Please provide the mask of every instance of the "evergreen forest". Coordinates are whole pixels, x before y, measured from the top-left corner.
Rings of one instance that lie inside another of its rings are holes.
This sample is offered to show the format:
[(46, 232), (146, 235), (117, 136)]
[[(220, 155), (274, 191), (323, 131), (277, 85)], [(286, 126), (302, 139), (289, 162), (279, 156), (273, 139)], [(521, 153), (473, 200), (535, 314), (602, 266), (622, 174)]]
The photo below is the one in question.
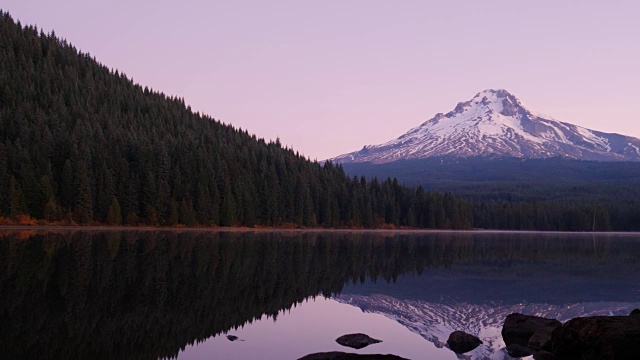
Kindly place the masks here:
[(481, 159), (454, 160), (428, 159), (418, 163), (399, 162), (378, 166), (313, 162), (277, 141), (268, 141), (191, 109), (183, 99), (144, 87), (117, 70), (110, 69), (55, 35), (14, 21), (8, 13), (0, 11), (0, 223), (15, 223), (18, 219), (51, 224), (90, 224), (168, 226), (225, 226), (359, 228), (509, 229), (518, 230), (621, 231), (640, 230), (640, 163), (602, 164), (555, 159), (523, 162), (519, 159), (492, 162)]
[(478, 157), (462, 158), (440, 157), (414, 160), (403, 160), (382, 164), (360, 163), (347, 163), (342, 166), (348, 175), (372, 177), (394, 176), (403, 184), (410, 186), (422, 186), (428, 191), (450, 193), (471, 204), (474, 227), (488, 229), (592, 231), (640, 231), (640, 162), (610, 162), (584, 161), (564, 158), (528, 159), (501, 157)]
[(0, 13), (0, 216), (11, 219), (20, 216), (70, 224), (157, 225), (344, 227), (364, 228), (398, 226), (459, 229), (473, 227), (469, 205), (449, 194), (427, 193), (421, 188), (408, 188), (389, 178), (383, 181), (347, 177), (341, 166), (311, 161), (276, 141), (269, 142), (192, 110), (183, 99), (166, 95), (135, 83), (121, 72), (109, 69), (52, 33), (47, 34), (33, 26), (23, 26), (7, 13)]

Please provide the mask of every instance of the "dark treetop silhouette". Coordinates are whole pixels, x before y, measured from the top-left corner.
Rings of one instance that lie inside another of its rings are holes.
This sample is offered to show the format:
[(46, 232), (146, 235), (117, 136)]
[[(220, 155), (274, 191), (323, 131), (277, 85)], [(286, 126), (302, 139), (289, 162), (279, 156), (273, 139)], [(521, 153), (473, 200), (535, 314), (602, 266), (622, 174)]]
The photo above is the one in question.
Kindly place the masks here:
[(283, 148), (278, 141), (268, 142), (193, 111), (181, 99), (167, 96), (136, 84), (118, 71), (112, 71), (57, 37), (14, 22), (8, 13), (0, 13), (0, 216), (10, 217), (26, 214), (34, 218), (52, 221), (63, 219), (82, 224), (96, 222), (112, 224), (184, 225), (269, 226), (376, 227), (385, 224), (408, 226), (448, 228), (471, 228), (472, 220), (468, 206), (450, 195), (433, 194), (405, 187), (390, 179), (383, 181), (347, 177), (340, 166), (312, 162), (292, 150)]

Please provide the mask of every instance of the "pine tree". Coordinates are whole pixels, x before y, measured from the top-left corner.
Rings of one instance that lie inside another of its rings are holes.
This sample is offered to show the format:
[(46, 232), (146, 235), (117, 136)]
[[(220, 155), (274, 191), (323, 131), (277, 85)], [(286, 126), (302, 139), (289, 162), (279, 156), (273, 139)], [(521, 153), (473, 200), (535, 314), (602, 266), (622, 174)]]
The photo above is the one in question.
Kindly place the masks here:
[(122, 222), (122, 217), (121, 208), (117, 198), (114, 196), (112, 196), (111, 202), (108, 209), (107, 216), (107, 224), (112, 225), (120, 225)]
[(67, 160), (65, 160), (60, 183), (59, 184), (59, 193), (60, 203), (65, 209), (65, 210), (69, 211), (73, 208), (74, 190), (73, 170), (71, 162), (68, 158)]
[(180, 210), (180, 223), (188, 226), (192, 226), (198, 223), (197, 222), (196, 215), (191, 200), (183, 199), (181, 203)]
[(9, 210), (12, 217), (15, 217), (24, 212), (25, 208), (25, 200), (19, 184), (14, 176), (11, 176), (9, 184), (9, 192), (10, 206)]
[[(2, 143), (0, 141), (0, 216), (7, 216), (10, 212), (9, 208), (10, 204), (9, 196), (10, 192), (9, 184), (8, 161), (7, 147)], [(2, 120), (0, 120), (0, 127), (2, 127)]]
[(172, 225), (170, 226), (176, 225), (180, 222), (179, 207), (177, 201), (173, 200), (171, 200), (170, 205), (170, 213), (168, 223), (168, 225)]
[(84, 160), (79, 160), (77, 163), (77, 167), (74, 178), (75, 187), (76, 191), (74, 211), (74, 220), (80, 224), (89, 224), (93, 219), (93, 207), (91, 186), (91, 182), (89, 178), (89, 172), (87, 164)]

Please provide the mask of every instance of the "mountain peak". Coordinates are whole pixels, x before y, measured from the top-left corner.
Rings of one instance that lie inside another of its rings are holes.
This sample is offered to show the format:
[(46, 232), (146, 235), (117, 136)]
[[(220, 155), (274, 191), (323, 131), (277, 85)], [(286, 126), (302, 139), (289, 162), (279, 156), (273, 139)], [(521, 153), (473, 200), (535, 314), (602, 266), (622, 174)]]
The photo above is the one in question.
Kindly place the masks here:
[(489, 98), (490, 97), (494, 97), (498, 99), (503, 99), (509, 97), (516, 97), (508, 91), (504, 89), (487, 89), (478, 93), (474, 96), (473, 100), (477, 99), (481, 99), (485, 97)]
[(440, 113), (396, 139), (380, 145), (367, 145), (362, 150), (330, 159), (337, 162), (368, 162), (381, 163), (399, 160), (443, 156), (465, 157), (478, 156), (505, 156), (527, 158), (565, 157), (584, 160), (615, 161), (640, 161), (640, 139), (614, 134), (609, 134), (554, 120), (535, 112), (524, 106), (522, 102), (506, 89), (488, 89), (478, 93), (470, 100), (458, 103), (453, 110), (445, 114)]
[[(500, 113), (506, 116), (513, 116), (520, 112), (524, 113), (528, 112), (521, 103), (519, 99), (506, 90), (502, 89), (488, 89), (478, 93), (469, 101), (458, 103), (454, 110), (446, 114), (446, 117), (450, 118), (458, 114), (461, 114), (468, 110), (483, 109), (490, 113)], [(528, 115), (533, 115), (530, 111)]]

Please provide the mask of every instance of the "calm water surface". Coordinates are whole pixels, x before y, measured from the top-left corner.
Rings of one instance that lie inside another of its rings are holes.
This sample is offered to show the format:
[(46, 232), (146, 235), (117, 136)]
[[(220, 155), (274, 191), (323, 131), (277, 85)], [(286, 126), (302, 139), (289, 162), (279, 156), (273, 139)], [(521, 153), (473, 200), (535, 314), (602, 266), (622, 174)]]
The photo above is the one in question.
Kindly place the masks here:
[[(457, 359), (444, 345), (450, 332), (460, 329), (478, 335), (485, 343), (464, 358), (475, 359), (508, 359), (499, 333), (505, 316), (514, 311), (566, 320), (577, 316), (625, 314), (640, 306), (640, 235), (440, 233), (404, 234), (376, 233), (230, 233), (157, 231), (98, 232), (84, 231), (46, 232), (0, 231), (0, 347), (6, 359), (296, 359), (310, 353), (332, 351), (367, 353), (391, 353), (411, 359)], [(342, 347), (333, 341), (340, 335), (359, 331), (384, 341), (357, 351)], [(239, 336), (239, 341), (228, 341), (227, 335)]]

